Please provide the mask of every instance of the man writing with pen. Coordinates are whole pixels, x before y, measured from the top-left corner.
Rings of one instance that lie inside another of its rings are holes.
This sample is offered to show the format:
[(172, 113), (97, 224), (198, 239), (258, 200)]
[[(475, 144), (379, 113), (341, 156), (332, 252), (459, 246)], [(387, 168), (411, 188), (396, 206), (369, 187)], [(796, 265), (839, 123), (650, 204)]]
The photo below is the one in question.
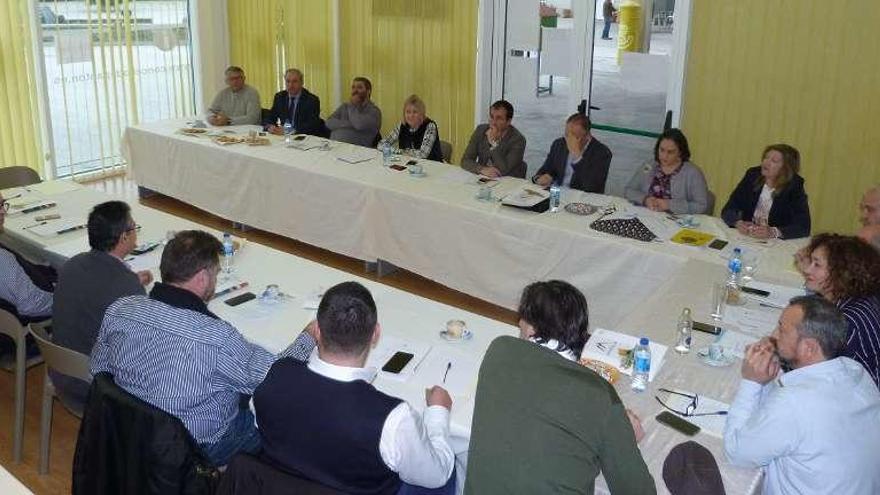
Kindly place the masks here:
[(455, 491), (454, 454), (449, 442), (449, 417), (452, 401), (447, 391), (437, 385), (426, 391), (427, 409), (420, 415), (406, 402), (378, 391), (371, 384), (376, 370), (364, 368), (370, 351), (382, 335), (375, 303), (368, 289), (355, 282), (345, 282), (327, 290), (320, 303), (314, 332), (318, 350), (306, 363), (283, 358), (272, 366), (263, 382), (254, 392), (253, 403), (265, 457), (274, 465), (346, 493), (451, 494)]
[(847, 494), (880, 493), (880, 416), (880, 393), (867, 371), (857, 362), (841, 355), (846, 346), (847, 322), (834, 305), (817, 296), (795, 297), (782, 313), (773, 334), (747, 348), (742, 366), (742, 381), (736, 397), (730, 408), (724, 434), (724, 449), (729, 460), (736, 465), (764, 468), (764, 494), (803, 494), (824, 493)]

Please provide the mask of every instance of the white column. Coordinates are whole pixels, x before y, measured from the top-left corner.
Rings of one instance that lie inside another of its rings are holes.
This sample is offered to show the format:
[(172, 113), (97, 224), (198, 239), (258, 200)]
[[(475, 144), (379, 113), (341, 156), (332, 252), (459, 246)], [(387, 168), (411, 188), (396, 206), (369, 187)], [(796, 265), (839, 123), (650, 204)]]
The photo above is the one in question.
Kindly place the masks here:
[[(229, 54), (229, 33), (227, 11), (227, 0), (190, 0), (190, 25), (192, 41), (196, 113), (200, 115), (204, 113), (217, 92), (224, 87), (224, 70), (230, 65)], [(248, 67), (243, 67), (247, 75)]]

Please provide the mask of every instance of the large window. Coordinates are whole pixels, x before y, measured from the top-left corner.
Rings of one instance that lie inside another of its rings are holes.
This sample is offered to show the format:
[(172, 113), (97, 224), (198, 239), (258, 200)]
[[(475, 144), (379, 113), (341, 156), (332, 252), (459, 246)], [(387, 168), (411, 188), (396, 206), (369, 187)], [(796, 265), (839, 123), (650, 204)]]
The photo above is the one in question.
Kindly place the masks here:
[(40, 50), (43, 65), (45, 113), (50, 131), (48, 144), (54, 175), (60, 177), (118, 170), (121, 164), (120, 139), (126, 126), (148, 121), (192, 115), (194, 111), (192, 56), (187, 0), (40, 0), (36, 3)]

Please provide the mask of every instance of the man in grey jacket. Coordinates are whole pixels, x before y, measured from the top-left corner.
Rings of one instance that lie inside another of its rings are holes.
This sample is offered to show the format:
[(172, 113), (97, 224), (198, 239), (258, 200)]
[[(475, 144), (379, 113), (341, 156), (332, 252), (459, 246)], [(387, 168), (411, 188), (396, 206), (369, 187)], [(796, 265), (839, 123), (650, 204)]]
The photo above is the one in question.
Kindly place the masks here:
[(342, 104), (326, 121), (326, 125), (331, 131), (330, 139), (373, 148), (378, 139), (382, 120), (381, 111), (371, 100), (372, 86), (370, 80), (364, 77), (357, 77), (352, 80), (350, 101)]
[[(83, 354), (90, 355), (107, 308), (120, 297), (145, 294), (144, 286), (152, 281), (151, 271), (146, 270), (136, 273), (131, 270), (124, 260), (138, 244), (137, 233), (139, 228), (132, 219), (129, 205), (121, 201), (110, 201), (95, 206), (88, 216), (88, 236), (91, 250), (75, 255), (60, 268), (53, 308), (53, 322), (54, 342)], [(67, 393), (73, 401), (85, 400), (88, 386), (78, 380), (54, 373), (52, 378), (61, 393)]]
[(527, 168), (526, 164), (523, 160), (524, 151), (526, 146), (526, 139), (511, 123), (514, 112), (513, 106), (505, 100), (499, 100), (492, 104), (489, 111), (489, 123), (477, 126), (462, 157), (461, 167), (471, 172), (494, 178), (504, 176), (525, 177)]

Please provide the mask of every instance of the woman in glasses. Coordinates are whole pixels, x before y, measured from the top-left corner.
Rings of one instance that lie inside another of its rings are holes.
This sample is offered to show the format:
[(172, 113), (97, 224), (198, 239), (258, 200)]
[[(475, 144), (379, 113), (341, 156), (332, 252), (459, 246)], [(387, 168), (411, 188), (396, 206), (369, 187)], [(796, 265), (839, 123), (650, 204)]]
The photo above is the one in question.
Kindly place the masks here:
[(573, 286), (563, 281), (535, 282), (524, 289), (519, 306), (520, 337), (501, 336), (490, 345), (480, 368), (467, 470), (466, 493), (593, 493), (594, 481), (601, 470), (612, 493), (655, 493), (654, 482), (638, 450), (637, 443), (643, 433), (637, 418), (624, 408), (613, 386), (591, 370), (576, 362), (588, 338), (588, 309), (585, 296)]
[(846, 349), (843, 355), (860, 362), (866, 369), (876, 383), (880, 384), (880, 252), (859, 238), (834, 234), (821, 234), (814, 237), (804, 251), (810, 255), (803, 268), (806, 287), (836, 305), (847, 320), (848, 331)]

